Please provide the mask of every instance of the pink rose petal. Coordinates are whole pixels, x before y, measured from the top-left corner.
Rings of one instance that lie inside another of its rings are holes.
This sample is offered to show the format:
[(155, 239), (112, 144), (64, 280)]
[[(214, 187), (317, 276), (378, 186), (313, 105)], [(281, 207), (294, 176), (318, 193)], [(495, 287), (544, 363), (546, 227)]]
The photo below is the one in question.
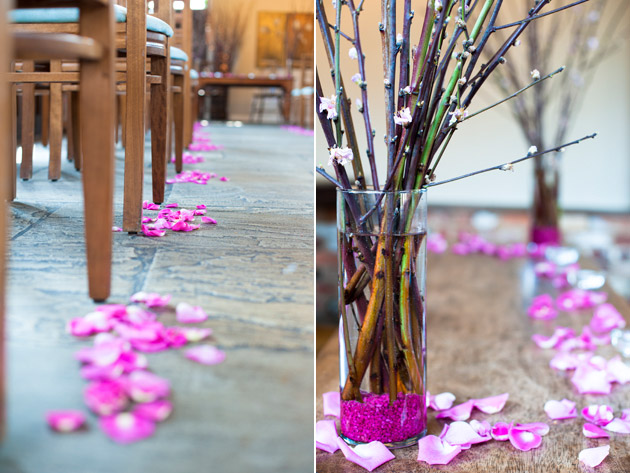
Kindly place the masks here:
[(112, 232), (122, 232), (122, 228), (116, 226), (112, 226)]
[(545, 403), (544, 409), (548, 417), (553, 420), (568, 419), (577, 417), (576, 403), (571, 401), (567, 399), (564, 399), (560, 401), (554, 400), (550, 400)]
[(480, 435), (484, 437), (491, 436), (492, 426), (486, 421), (478, 421), (474, 419), (469, 422), (469, 423), (472, 428)]
[(169, 203), (171, 204), (166, 204), (165, 207), (168, 208), (178, 208), (178, 203)]
[(626, 326), (625, 319), (612, 304), (606, 303), (599, 306), (595, 309), (593, 317), (590, 322), (589, 325), (592, 330), (597, 333), (608, 332), (616, 328), (622, 328)]
[(179, 331), (183, 334), (188, 342), (198, 342), (203, 340), (207, 338), (212, 334), (212, 330), (208, 328), (190, 327), (178, 327)]
[(445, 392), (433, 396), (428, 393), (429, 401), (429, 407), (434, 410), (438, 411), (442, 411), (451, 408), (455, 399), (456, 399), (455, 395), (449, 392)]
[(591, 423), (584, 423), (582, 431), (584, 436), (588, 438), (609, 438), (609, 434), (602, 429), (596, 425)]
[(450, 445), (459, 445), (464, 449), (468, 448), (473, 444), (485, 442), (491, 440), (492, 436), (488, 435), (482, 436), (469, 424), (466, 422), (460, 421), (456, 421), (446, 426), (446, 427), (439, 437)]
[(604, 426), (605, 429), (616, 433), (625, 434), (630, 434), (630, 420), (625, 420), (618, 418), (614, 418), (613, 420)]
[(630, 421), (630, 409), (623, 409), (622, 412), (621, 419), (626, 421)]
[(327, 415), (334, 416), (338, 418), (340, 417), (340, 395), (339, 391), (329, 392), (323, 393), (323, 412), (325, 416)]
[(578, 457), (579, 461), (592, 468), (597, 466), (609, 455), (610, 447), (609, 445), (602, 446), (593, 448), (588, 448), (580, 451)]
[(364, 468), (369, 471), (372, 471), (379, 466), (395, 458), (395, 457), (387, 448), (384, 444), (378, 441), (374, 441), (366, 444), (360, 444), (353, 448), (347, 445), (341, 438), (337, 438), (337, 445), (342, 451), (346, 459)]
[(111, 381), (95, 381), (87, 385), (84, 392), (84, 399), (87, 406), (94, 412), (99, 415), (104, 416), (111, 415), (121, 411), (128, 405), (128, 399), (125, 390), (121, 382), (113, 380)]
[(98, 333), (111, 331), (113, 325), (113, 321), (110, 315), (101, 311), (95, 311), (84, 316), (72, 319), (68, 322), (67, 331), (74, 336), (81, 337), (90, 336)]
[(492, 427), (491, 434), (494, 439), (498, 441), (506, 441), (509, 439), (508, 434), (512, 427), (511, 422), (510, 424), (503, 422), (496, 422)]
[(115, 415), (102, 417), (98, 423), (106, 435), (119, 444), (130, 444), (144, 439), (152, 435), (155, 430), (155, 423), (134, 413), (122, 413)]
[(531, 423), (521, 424), (517, 423), (512, 427), (521, 430), (526, 430), (534, 433), (542, 437), (548, 434), (549, 430), (549, 425), (543, 422), (535, 422)]
[(200, 345), (186, 350), (184, 354), (186, 358), (199, 363), (207, 365), (213, 365), (218, 364), (224, 361), (226, 356), (225, 352), (213, 346), (207, 345)]
[(156, 422), (161, 422), (170, 416), (173, 408), (172, 403), (167, 400), (157, 400), (155, 401), (138, 404), (133, 408), (132, 413), (140, 417)]
[(462, 451), (461, 447), (452, 445), (440, 438), (433, 435), (428, 435), (418, 440), (418, 461), (422, 461), (427, 463), (430, 465), (443, 465), (447, 464)]
[(528, 309), (528, 315), (534, 319), (543, 320), (549, 320), (557, 317), (557, 310), (555, 309), (552, 297), (548, 294), (543, 294), (538, 296), (534, 297), (530, 306)]
[(148, 210), (158, 210), (160, 209), (159, 205), (156, 204), (148, 201), (144, 201), (142, 207), (143, 209)]
[(609, 394), (611, 390), (611, 383), (607, 380), (607, 371), (596, 368), (589, 363), (581, 363), (576, 369), (572, 378), (571, 381), (580, 394)]
[(536, 448), (540, 446), (542, 442), (542, 437), (539, 435), (529, 430), (520, 428), (513, 426), (508, 433), (508, 437), (511, 444), (516, 448), (522, 451), (528, 451), (532, 449)]
[(171, 299), (171, 295), (166, 295), (162, 296), (157, 293), (138, 292), (131, 296), (131, 301), (134, 302), (144, 303), (148, 308), (163, 307), (167, 306)]
[(159, 399), (167, 397), (170, 393), (170, 385), (169, 381), (150, 372), (138, 370), (131, 373), (126, 379), (124, 384), (127, 393), (132, 400), (139, 403), (152, 402)]
[(337, 439), (338, 437), (335, 422), (334, 420), (321, 420), (316, 423), (315, 432), (316, 447), (329, 453), (333, 453), (339, 449), (337, 445)]
[(191, 306), (190, 304), (183, 302), (177, 304), (176, 309), (176, 317), (178, 322), (183, 323), (194, 323), (203, 322), (207, 320), (208, 316), (201, 307), (197, 306)]
[(459, 421), (467, 420), (470, 416), (474, 406), (473, 399), (465, 402), (448, 409), (442, 411), (437, 413), (436, 418), (451, 418), (452, 420)]
[(590, 308), (605, 302), (607, 298), (607, 294), (603, 292), (588, 291), (579, 289), (572, 289), (559, 295), (556, 300), (556, 305), (559, 310), (569, 311), (573, 311)]
[(555, 348), (563, 341), (570, 338), (574, 337), (575, 333), (573, 329), (566, 327), (556, 327), (553, 334), (549, 337), (542, 335), (536, 334), (532, 336), (532, 339), (537, 346), (544, 349), (551, 348)]
[(82, 412), (74, 410), (55, 410), (47, 412), (46, 419), (49, 426), (54, 430), (58, 432), (72, 432), (78, 430), (85, 424), (86, 418)]
[(592, 357), (593, 353), (591, 352), (587, 352), (575, 355), (577, 354), (563, 352), (559, 352), (554, 356), (550, 362), (550, 367), (554, 369), (563, 371), (576, 369), (581, 363), (587, 362)]
[(616, 382), (620, 384), (625, 384), (630, 382), (630, 366), (623, 361), (620, 356), (617, 356), (607, 361), (606, 367), (607, 375), (607, 379), (612, 382)]
[(146, 225), (142, 225), (142, 231), (145, 236), (150, 237), (161, 237), (165, 235), (165, 231), (163, 230), (152, 228), (151, 227)]
[(614, 416), (613, 410), (611, 406), (607, 405), (590, 405), (582, 409), (581, 413), (584, 418), (588, 421), (600, 426), (604, 426), (613, 420)]
[(225, 182), (229, 181), (229, 178), (228, 178), (224, 176), (223, 175), (220, 179), (220, 181)]
[(509, 397), (509, 393), (505, 393), (500, 395), (479, 399), (472, 400), (474, 407), (487, 414), (494, 414), (500, 412), (503, 408)]
[(203, 223), (212, 224), (217, 224), (217, 222), (215, 219), (208, 217), (203, 216), (202, 215), (201, 220)]

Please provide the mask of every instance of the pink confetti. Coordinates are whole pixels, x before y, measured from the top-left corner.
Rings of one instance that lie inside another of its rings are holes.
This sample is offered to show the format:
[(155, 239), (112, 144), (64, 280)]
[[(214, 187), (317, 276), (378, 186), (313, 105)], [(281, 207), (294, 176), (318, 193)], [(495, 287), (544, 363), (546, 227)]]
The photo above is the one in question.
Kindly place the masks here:
[(340, 417), (340, 395), (339, 391), (329, 392), (323, 393), (323, 412), (325, 416), (327, 415), (334, 416), (338, 418)]
[(98, 423), (105, 434), (117, 443), (122, 444), (127, 444), (134, 443), (149, 437), (155, 432), (155, 423), (152, 421), (133, 413), (121, 413), (116, 415), (102, 417)]
[(548, 417), (553, 420), (576, 418), (577, 414), (576, 403), (571, 401), (567, 399), (564, 399), (560, 401), (554, 400), (550, 400), (545, 403), (544, 409)]
[(196, 323), (203, 322), (208, 319), (208, 316), (201, 307), (197, 306), (193, 306), (189, 304), (184, 302), (179, 302), (176, 307), (176, 317), (178, 322), (183, 323)]
[(610, 438), (609, 434), (602, 429), (596, 425), (589, 423), (584, 423), (582, 431), (584, 436), (588, 438)]
[(422, 461), (427, 463), (430, 465), (446, 465), (462, 451), (461, 447), (456, 445), (452, 445), (440, 438), (433, 435), (428, 435), (418, 440), (418, 461)]
[(349, 446), (340, 438), (337, 439), (337, 444), (346, 458), (348, 460), (364, 468), (369, 471), (372, 471), (379, 466), (395, 458), (395, 457), (387, 448), (384, 444), (378, 441), (375, 441), (365, 444), (358, 445), (353, 448)]
[(333, 453), (338, 450), (337, 441), (338, 437), (334, 420), (321, 420), (316, 423), (315, 432), (316, 447), (329, 453)]
[(207, 345), (201, 345), (189, 349), (184, 352), (185, 357), (196, 362), (207, 365), (213, 365), (221, 363), (226, 359), (226, 353), (213, 346)]
[(54, 431), (66, 433), (78, 430), (83, 427), (86, 421), (86, 417), (82, 412), (74, 410), (56, 410), (54, 411), (49, 411), (46, 415), (46, 419), (48, 424)]
[(579, 461), (592, 468), (598, 466), (609, 454), (610, 448), (609, 444), (604, 446), (584, 449), (580, 451), (578, 457)]

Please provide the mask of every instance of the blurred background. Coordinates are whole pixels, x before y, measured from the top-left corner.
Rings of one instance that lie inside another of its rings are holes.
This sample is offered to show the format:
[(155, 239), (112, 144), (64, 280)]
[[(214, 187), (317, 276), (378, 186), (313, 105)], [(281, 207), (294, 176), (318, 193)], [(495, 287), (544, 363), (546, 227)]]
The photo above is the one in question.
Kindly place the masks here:
[[(528, 125), (543, 127), (547, 148), (597, 131), (597, 138), (569, 148), (555, 159), (559, 181), (559, 223), (566, 244), (578, 247), (587, 255), (592, 255), (608, 273), (608, 280), (619, 293), (630, 299), (630, 123), (630, 21), (626, 0), (593, 0), (585, 4), (536, 21), (536, 28), (530, 30), (540, 44), (538, 50), (531, 48), (532, 37), (524, 34), (518, 47), (511, 48), (493, 83), (488, 82), (469, 108), (470, 113), (488, 106), (531, 82), (531, 70), (538, 69), (542, 77), (566, 64), (564, 72), (545, 82), (542, 97), (545, 113), (541, 116), (531, 114)], [(489, 173), (434, 188), (428, 194), (430, 231), (443, 233), (451, 244), (461, 231), (492, 232), (492, 238), (499, 242), (527, 241), (534, 190), (533, 162), (515, 165), (515, 172)], [(437, 169), (437, 181), (523, 157), (534, 143), (526, 131), (527, 127), (514, 113), (514, 102), (501, 105), (460, 125)], [(337, 286), (334, 187), (318, 175), (317, 182), (317, 299), (318, 348), (337, 327)], [(384, 119), (385, 108), (379, 31), (380, 8), (369, 5), (360, 15), (361, 39), (366, 58), (367, 82), (371, 120), (376, 131), (375, 148), (380, 176), (385, 173)], [(341, 67), (347, 93), (353, 104), (352, 109), (360, 150), (366, 148), (363, 120), (354, 103), (361, 91), (349, 78), (358, 71), (357, 62), (349, 57), (350, 42), (342, 40)], [(332, 96), (334, 89), (322, 39), (316, 32), (316, 63), (325, 96)], [(528, 0), (508, 1), (497, 25), (523, 19), (533, 2)], [(326, 140), (319, 133), (316, 139), (316, 161), (326, 167), (328, 156)], [(412, 24), (411, 38), (419, 38), (424, 8), (416, 7), (416, 15)], [(535, 98), (534, 87), (519, 96), (526, 108)], [(352, 24), (346, 8), (342, 20), (342, 31), (351, 33)], [(323, 5), (330, 21), (335, 18), (332, 2), (324, 1)], [(552, 9), (572, 2), (554, 2)], [(557, 140), (563, 128), (564, 140)]]

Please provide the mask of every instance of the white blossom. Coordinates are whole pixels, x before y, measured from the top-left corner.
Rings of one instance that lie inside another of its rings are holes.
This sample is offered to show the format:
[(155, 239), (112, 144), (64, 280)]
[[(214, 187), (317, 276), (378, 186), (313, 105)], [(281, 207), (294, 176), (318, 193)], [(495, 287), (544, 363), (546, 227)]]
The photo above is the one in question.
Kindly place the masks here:
[(536, 69), (535, 69), (531, 71), (530, 74), (532, 78), (532, 79), (536, 81), (540, 79), (540, 72)]
[(353, 48), (350, 48), (348, 53), (350, 58), (351, 59), (355, 60), (358, 59), (358, 55), (357, 51), (355, 47), (351, 47)]
[(403, 42), (403, 35), (400, 33), (398, 33), (396, 37), (396, 43), (397, 45), (401, 45)]
[(343, 166), (353, 160), (353, 154), (351, 149), (347, 147), (343, 148), (334, 147), (329, 150), (330, 151), (329, 158), (329, 165), (331, 165), (335, 162)]
[(410, 95), (411, 93), (411, 88), (409, 85), (401, 89), (401, 94), (404, 95)]
[(405, 107), (397, 112), (394, 116), (394, 120), (396, 124), (396, 125), (400, 125), (404, 126), (410, 123), (412, 119), (411, 113), (409, 107)]
[(464, 119), (468, 116), (468, 111), (463, 108), (458, 108), (451, 112), (451, 118), (449, 122), (449, 126), (451, 126), (458, 122), (463, 120)]
[(500, 167), (500, 170), (505, 171), (514, 171), (514, 168), (512, 163), (506, 163)]
[(462, 85), (466, 84), (467, 80), (467, 78), (465, 77), (460, 78), (457, 82), (457, 84), (461, 86)]
[(362, 112), (363, 110), (363, 104), (361, 100), (357, 98), (355, 103), (357, 108), (359, 112)]
[(589, 37), (587, 41), (587, 47), (592, 51), (596, 50), (599, 46), (599, 41), (597, 37)]
[(361, 77), (360, 73), (356, 73), (351, 77), (351, 81), (357, 84), (359, 84), (361, 81)]
[(538, 152), (537, 146), (533, 145), (528, 149), (528, 155), (534, 154)]
[(325, 111), (327, 112), (327, 118), (330, 120), (337, 118), (336, 103), (336, 98), (334, 95), (329, 99), (325, 97), (320, 97), (321, 101), (319, 108), (319, 112), (322, 113)]
[(442, 2), (441, 0), (435, 0), (434, 5), (434, 9), (439, 12), (442, 11), (443, 7)]

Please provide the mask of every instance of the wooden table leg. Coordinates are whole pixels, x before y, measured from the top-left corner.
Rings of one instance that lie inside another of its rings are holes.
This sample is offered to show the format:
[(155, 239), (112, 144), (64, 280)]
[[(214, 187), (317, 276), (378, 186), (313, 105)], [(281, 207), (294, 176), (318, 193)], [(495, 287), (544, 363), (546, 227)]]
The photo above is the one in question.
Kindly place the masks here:
[(114, 167), (115, 83), (114, 62), (115, 45), (113, 4), (109, 2), (105, 4), (81, 4), (80, 17), (80, 34), (94, 39), (105, 47), (105, 52), (99, 61), (81, 61), (80, 80), (81, 135), (85, 143), (82, 175), (85, 206), (85, 227), (89, 290), (90, 297), (96, 301), (104, 301), (110, 295), (111, 273)]
[(143, 178), (145, 141), (146, 48), (146, 11), (137, 4), (144, 4), (134, 0), (134, 5), (128, 5), (126, 58), (127, 66), (126, 98), (123, 102), (125, 109), (125, 117), (123, 135), (123, 144), (125, 148), (124, 193), (123, 230), (129, 232), (141, 232)]
[(289, 88), (283, 88), (284, 92), (283, 105), (284, 116), (284, 120), (286, 124), (289, 124), (290, 120), (291, 104), (291, 89)]

